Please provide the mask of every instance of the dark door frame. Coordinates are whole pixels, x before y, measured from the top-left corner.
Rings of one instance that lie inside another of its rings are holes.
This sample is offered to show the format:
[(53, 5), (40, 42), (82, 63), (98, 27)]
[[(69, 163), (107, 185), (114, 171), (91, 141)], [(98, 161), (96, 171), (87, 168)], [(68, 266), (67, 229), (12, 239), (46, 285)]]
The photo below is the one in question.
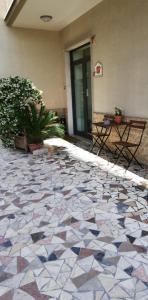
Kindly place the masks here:
[[(74, 61), (72, 57), (74, 51), (75, 51), (88, 45), (90, 46), (90, 43), (87, 43), (71, 51), (70, 52), (70, 60), (71, 78), (72, 97), (73, 121), (74, 131), (74, 134), (81, 136), (88, 137), (88, 126), (87, 122), (88, 118), (88, 103), (87, 88), (87, 79), (85, 75), (83, 78), (83, 91), (84, 103), (83, 101), (84, 108), (83, 106), (84, 112), (84, 126), (85, 130), (84, 133), (82, 133), (77, 130), (76, 123), (76, 110), (75, 91), (75, 78), (74, 69), (75, 65), (83, 64), (82, 65), (82, 70), (83, 74), (86, 74), (87, 71), (86, 66), (87, 62), (91, 61), (91, 54), (89, 55), (87, 55), (80, 59)], [(91, 51), (91, 46), (90, 49)]]

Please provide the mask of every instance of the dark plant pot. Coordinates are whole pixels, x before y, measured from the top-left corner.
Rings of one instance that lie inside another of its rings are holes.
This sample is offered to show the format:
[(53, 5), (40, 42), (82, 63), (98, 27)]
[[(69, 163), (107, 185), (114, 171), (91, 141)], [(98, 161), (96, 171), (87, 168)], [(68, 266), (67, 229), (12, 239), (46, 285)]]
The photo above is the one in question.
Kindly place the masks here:
[(114, 120), (116, 124), (121, 124), (122, 120), (122, 116), (117, 116), (119, 115), (115, 116)]
[(33, 151), (40, 149), (44, 146), (43, 145), (42, 143), (38, 144), (28, 144), (29, 151), (32, 153), (33, 153)]
[(15, 137), (15, 147), (18, 149), (22, 149), (26, 151), (28, 150), (28, 146), (27, 139), (25, 135), (23, 136), (24, 135)]

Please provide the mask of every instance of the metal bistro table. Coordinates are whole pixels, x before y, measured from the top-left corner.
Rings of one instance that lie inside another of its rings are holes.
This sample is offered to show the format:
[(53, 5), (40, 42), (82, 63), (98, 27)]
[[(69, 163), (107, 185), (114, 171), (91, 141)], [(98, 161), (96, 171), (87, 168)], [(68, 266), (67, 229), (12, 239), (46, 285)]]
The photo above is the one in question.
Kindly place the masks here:
[[(99, 156), (104, 148), (105, 148), (110, 152), (113, 154), (113, 153), (107, 144), (107, 141), (111, 134), (113, 128), (115, 129), (120, 141), (121, 141), (124, 135), (126, 130), (129, 123), (125, 121), (124, 121), (119, 124), (117, 124), (114, 122), (112, 122), (108, 125), (107, 125), (103, 122), (96, 122), (92, 123), (94, 127), (95, 125), (96, 131), (91, 133), (92, 141), (91, 148), (90, 146), (90, 151), (93, 152), (94, 147), (97, 146), (98, 148), (97, 156), (98, 154)], [(124, 126), (124, 128), (121, 132), (121, 126)]]

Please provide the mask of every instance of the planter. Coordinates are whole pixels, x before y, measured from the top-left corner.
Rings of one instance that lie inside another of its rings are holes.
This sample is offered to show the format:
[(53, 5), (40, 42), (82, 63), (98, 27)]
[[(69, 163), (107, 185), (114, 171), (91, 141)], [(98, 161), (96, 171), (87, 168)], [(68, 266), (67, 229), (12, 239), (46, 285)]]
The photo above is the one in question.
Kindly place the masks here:
[(61, 147), (59, 146), (60, 147), (56, 146), (52, 145), (54, 146), (51, 145), (50, 147), (48, 144), (48, 153), (51, 154), (57, 153), (62, 151), (65, 150), (65, 147)]
[(43, 145), (42, 143), (38, 144), (28, 144), (29, 151), (32, 153), (33, 153), (33, 151), (40, 149), (44, 146)]
[(119, 115), (115, 116), (114, 120), (116, 124), (121, 124), (122, 120), (122, 116), (117, 116)]
[(48, 153), (50, 153), (51, 154), (56, 152), (57, 151), (57, 147), (53, 146), (48, 146)]
[(15, 138), (15, 147), (18, 149), (24, 149), (22, 150), (28, 151), (28, 145), (26, 136), (18, 136), (16, 137)]

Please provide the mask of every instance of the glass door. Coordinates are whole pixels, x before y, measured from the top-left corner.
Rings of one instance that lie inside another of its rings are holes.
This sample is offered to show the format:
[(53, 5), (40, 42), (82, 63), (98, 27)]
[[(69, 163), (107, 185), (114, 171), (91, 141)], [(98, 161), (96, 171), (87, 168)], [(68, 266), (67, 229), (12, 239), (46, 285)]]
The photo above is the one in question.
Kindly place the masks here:
[(91, 89), (91, 74), (90, 51), (90, 44), (88, 44), (84, 46), (74, 50), (71, 53), (71, 68), (72, 84), (73, 112), (74, 128), (74, 132), (75, 134), (83, 136), (88, 137), (88, 133), (91, 131), (92, 117), (92, 112)]

